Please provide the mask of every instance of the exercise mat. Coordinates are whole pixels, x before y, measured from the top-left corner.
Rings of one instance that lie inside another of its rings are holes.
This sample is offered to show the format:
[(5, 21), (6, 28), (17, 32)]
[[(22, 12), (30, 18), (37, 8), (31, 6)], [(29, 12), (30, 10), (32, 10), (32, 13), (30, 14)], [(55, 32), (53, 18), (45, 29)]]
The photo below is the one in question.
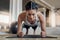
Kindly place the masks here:
[(42, 37), (39, 35), (24, 35), (23, 37), (19, 37), (15, 35), (16, 36), (10, 36), (5, 38), (58, 38), (56, 37), (50, 36)]

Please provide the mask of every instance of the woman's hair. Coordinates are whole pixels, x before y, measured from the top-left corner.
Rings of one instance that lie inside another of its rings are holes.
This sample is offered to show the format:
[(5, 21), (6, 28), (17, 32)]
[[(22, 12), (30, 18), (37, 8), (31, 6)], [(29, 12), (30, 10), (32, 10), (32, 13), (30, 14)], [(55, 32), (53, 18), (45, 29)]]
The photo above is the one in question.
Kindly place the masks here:
[(25, 6), (26, 10), (37, 9), (38, 9), (38, 7), (37, 3), (31, 1), (27, 2), (27, 4)]

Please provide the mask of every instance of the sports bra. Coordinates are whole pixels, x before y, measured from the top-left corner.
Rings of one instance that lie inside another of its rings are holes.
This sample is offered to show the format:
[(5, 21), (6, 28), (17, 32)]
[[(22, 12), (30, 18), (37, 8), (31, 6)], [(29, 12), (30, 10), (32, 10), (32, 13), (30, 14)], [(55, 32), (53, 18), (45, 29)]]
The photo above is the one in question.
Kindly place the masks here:
[(27, 19), (27, 15), (26, 13), (26, 18), (24, 22), (25, 25), (32, 26), (38, 25), (38, 22), (39, 20), (36, 12), (35, 16), (36, 18), (35, 19), (35, 23), (33, 24), (29, 23)]

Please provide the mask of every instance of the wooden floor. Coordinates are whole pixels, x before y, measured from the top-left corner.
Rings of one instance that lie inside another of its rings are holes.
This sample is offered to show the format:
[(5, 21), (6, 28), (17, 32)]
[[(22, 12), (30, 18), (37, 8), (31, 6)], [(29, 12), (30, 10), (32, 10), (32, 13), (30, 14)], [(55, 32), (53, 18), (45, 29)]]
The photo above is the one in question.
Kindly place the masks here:
[[(47, 36), (57, 37), (57, 38), (6, 38), (10, 36), (12, 36), (17, 34), (10, 34), (8, 33), (8, 34), (3, 34), (3, 33), (0, 33), (0, 40), (60, 40), (60, 27), (56, 27), (56, 28), (46, 28), (46, 31), (47, 31)], [(40, 34), (40, 32), (39, 32), (40, 30), (37, 28), (38, 30), (36, 30), (37, 31), (36, 34)], [(30, 31), (29, 34), (34, 34), (29, 30)], [(31, 30), (32, 30), (32, 29)], [(24, 31), (24, 30), (23, 30)], [(39, 31), (38, 31), (39, 30)]]

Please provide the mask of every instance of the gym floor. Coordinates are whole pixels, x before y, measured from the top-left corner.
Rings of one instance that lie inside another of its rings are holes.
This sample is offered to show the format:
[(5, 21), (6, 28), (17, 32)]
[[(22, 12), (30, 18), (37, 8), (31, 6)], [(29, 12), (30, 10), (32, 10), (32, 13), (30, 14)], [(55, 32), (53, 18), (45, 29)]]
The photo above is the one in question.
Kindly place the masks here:
[[(60, 27), (56, 27), (54, 28), (48, 27), (47, 29), (46, 27), (47, 36), (58, 37), (56, 38), (5, 38), (7, 37), (16, 35), (14, 34), (10, 34), (8, 33), (9, 34), (4, 34), (4, 36), (1, 32), (0, 35), (1, 33), (0, 38), (0, 40), (60, 40), (60, 28), (59, 30)], [(33, 31), (31, 27), (29, 30), (29, 34), (33, 35), (31, 34), (33, 34), (32, 30)], [(40, 32), (40, 28), (37, 28), (36, 33), (37, 34), (41, 33)], [(25, 34), (25, 29), (23, 31)], [(31, 31), (30, 32), (30, 30), (31, 30)]]

